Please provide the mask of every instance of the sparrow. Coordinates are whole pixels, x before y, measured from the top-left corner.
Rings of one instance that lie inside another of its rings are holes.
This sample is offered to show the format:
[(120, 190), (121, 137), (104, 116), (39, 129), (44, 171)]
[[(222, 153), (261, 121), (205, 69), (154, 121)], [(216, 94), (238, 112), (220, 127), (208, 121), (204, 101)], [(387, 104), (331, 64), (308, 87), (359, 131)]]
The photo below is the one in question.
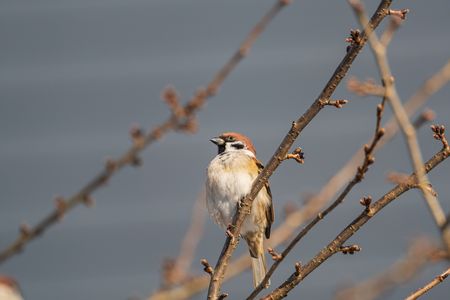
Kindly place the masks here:
[[(212, 160), (207, 168), (206, 189), (206, 203), (209, 214), (215, 223), (228, 231), (238, 204), (250, 191), (254, 181), (264, 167), (256, 157), (255, 148), (249, 138), (236, 132), (226, 132), (217, 137), (211, 138), (211, 142), (217, 145), (218, 153)], [(265, 276), (267, 269), (264, 250), (264, 237), (270, 238), (271, 226), (274, 220), (274, 212), (270, 188), (268, 182), (258, 194), (252, 203), (250, 214), (246, 216), (240, 230), (240, 234), (247, 243), (252, 262), (253, 282), (254, 287), (258, 286)], [(266, 288), (270, 285), (267, 283)]]
[(0, 274), (0, 300), (23, 300), (18, 284), (15, 280), (10, 277), (3, 275)]

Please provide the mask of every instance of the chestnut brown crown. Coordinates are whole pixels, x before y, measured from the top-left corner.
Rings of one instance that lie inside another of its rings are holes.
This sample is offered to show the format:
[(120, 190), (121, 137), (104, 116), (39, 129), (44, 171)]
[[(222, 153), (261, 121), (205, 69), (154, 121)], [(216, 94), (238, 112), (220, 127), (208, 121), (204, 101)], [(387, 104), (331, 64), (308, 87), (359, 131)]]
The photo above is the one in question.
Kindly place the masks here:
[[(232, 142), (240, 141), (241, 142), (245, 145), (246, 149), (250, 151), (254, 154), (256, 155), (256, 151), (254, 146), (251, 140), (246, 136), (242, 134), (235, 132), (223, 132), (216, 140), (217, 142), (217, 139), (223, 140), (225, 143)], [(215, 139), (210, 140), (216, 144)]]

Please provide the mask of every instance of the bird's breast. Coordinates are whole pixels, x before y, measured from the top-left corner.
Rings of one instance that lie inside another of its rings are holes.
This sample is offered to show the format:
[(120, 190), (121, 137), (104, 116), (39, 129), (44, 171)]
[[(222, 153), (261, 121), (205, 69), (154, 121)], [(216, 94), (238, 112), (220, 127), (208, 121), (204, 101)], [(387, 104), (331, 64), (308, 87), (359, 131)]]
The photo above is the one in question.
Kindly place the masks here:
[(220, 225), (224, 227), (231, 223), (234, 214), (236, 210), (236, 206), (237, 202), (250, 192), (252, 184), (258, 173), (256, 164), (254, 167), (250, 164), (254, 163), (250, 158), (242, 157), (223, 157), (219, 155), (210, 164), (207, 170), (207, 180), (206, 184), (207, 202), (208, 211), (215, 221)]

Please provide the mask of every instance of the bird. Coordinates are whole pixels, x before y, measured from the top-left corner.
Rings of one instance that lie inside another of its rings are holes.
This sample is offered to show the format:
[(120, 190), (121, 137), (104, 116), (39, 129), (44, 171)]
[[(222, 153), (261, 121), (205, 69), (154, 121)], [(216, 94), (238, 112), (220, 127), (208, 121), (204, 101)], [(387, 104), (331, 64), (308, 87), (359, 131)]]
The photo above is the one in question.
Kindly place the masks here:
[(8, 276), (0, 274), (0, 300), (23, 300), (18, 283), (12, 278)]
[[(228, 231), (238, 204), (250, 191), (253, 183), (264, 166), (256, 157), (256, 150), (251, 140), (245, 135), (235, 132), (226, 132), (209, 140), (217, 146), (218, 152), (208, 165), (206, 173), (206, 204), (209, 214), (215, 223)], [(263, 280), (267, 271), (264, 249), (264, 238), (269, 239), (272, 225), (274, 220), (274, 211), (271, 190), (267, 182), (252, 202), (250, 214), (246, 216), (240, 230), (240, 235), (246, 241), (251, 258), (253, 277), (253, 286), (257, 287)], [(269, 287), (269, 280), (264, 287)]]

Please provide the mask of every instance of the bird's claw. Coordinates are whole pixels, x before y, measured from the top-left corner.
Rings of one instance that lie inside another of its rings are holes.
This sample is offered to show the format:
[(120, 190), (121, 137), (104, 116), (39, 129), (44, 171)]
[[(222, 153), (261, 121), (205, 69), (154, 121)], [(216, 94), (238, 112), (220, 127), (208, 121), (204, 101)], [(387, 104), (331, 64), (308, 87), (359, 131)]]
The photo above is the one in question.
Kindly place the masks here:
[(235, 226), (233, 224), (229, 224), (227, 227), (226, 231), (226, 235), (233, 240), (235, 239), (235, 237), (232, 231)]

